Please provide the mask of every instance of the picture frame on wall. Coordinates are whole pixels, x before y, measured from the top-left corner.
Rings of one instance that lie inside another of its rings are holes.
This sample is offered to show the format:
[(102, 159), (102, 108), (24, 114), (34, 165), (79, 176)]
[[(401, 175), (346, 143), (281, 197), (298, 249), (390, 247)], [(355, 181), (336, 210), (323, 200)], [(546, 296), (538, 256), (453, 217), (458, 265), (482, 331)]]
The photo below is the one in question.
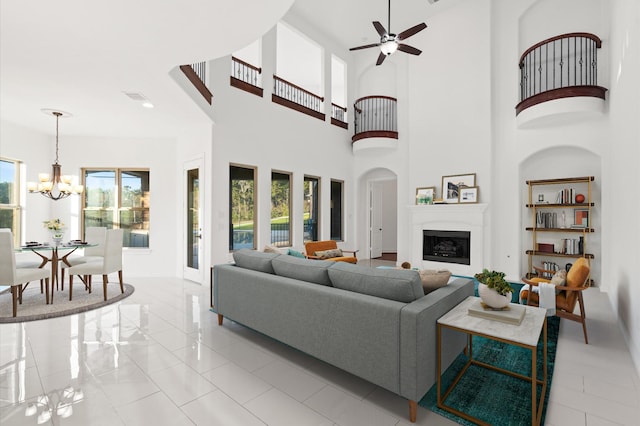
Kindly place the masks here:
[(589, 226), (589, 210), (587, 209), (574, 209), (574, 223), (571, 227), (578, 228), (588, 228)]
[(433, 201), (436, 195), (436, 186), (430, 187), (420, 187), (416, 189), (416, 205), (433, 204)]
[(467, 187), (463, 186), (458, 189), (459, 197), (458, 202), (462, 204), (467, 203), (478, 203), (479, 187), (476, 186), (472, 187)]
[(469, 174), (442, 176), (442, 197), (445, 203), (459, 203), (459, 188), (464, 187), (476, 187), (476, 173), (471, 173)]

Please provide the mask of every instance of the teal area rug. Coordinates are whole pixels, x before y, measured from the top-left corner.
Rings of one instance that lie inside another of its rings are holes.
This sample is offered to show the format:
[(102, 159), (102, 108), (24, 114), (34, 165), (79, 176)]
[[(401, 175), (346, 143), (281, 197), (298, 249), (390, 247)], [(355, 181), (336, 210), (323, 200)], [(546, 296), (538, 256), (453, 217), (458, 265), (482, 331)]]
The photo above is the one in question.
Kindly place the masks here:
[[(477, 366), (471, 365), (446, 400), (447, 405), (484, 421), (494, 426), (505, 425), (522, 425), (531, 424), (531, 386), (530, 382)], [(474, 359), (525, 375), (531, 375), (531, 350), (480, 337), (474, 335), (473, 340)], [(547, 319), (548, 345), (548, 383), (545, 397), (541, 425), (544, 422), (554, 367), (560, 321), (559, 317), (554, 316)], [(437, 407), (437, 385), (435, 383), (419, 403), (419, 405), (463, 425), (473, 425), (475, 424)], [(449, 386), (468, 361), (468, 357), (462, 353), (443, 374), (442, 389), (443, 393)], [(537, 378), (542, 380), (543, 347), (541, 341), (538, 346), (537, 359)], [(538, 386), (538, 398), (542, 387)]]

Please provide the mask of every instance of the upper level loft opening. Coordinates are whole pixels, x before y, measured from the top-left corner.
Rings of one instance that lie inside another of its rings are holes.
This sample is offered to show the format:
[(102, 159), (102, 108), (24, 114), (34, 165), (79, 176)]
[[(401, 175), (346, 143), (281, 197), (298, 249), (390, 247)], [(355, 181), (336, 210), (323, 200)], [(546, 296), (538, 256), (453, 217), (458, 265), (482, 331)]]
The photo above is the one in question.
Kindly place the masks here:
[(520, 101), (516, 107), (517, 124), (522, 125), (560, 114), (602, 113), (607, 88), (598, 85), (598, 50), (602, 45), (600, 38), (593, 34), (580, 32), (559, 35), (542, 41), (525, 50), (519, 61), (520, 75)]
[(263, 95), (262, 72), (261, 64), (262, 62), (262, 41), (259, 39), (239, 51), (232, 53), (230, 85), (262, 97)]
[(322, 47), (285, 23), (279, 22), (277, 26), (276, 63), (276, 72), (272, 97), (272, 101), (322, 120), (325, 119), (324, 109), (323, 60), (323, 51)]
[(345, 62), (333, 54), (331, 57), (331, 100), (332, 104), (331, 117), (331, 123), (346, 129), (348, 128), (347, 106), (347, 90), (346, 86), (347, 76), (347, 67)]

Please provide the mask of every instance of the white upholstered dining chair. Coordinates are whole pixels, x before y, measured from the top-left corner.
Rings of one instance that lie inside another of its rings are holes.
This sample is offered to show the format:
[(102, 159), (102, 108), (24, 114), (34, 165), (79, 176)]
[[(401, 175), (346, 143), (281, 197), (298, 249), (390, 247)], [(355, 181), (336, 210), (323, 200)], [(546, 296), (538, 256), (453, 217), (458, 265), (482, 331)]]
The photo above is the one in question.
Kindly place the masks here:
[(11, 286), (13, 317), (17, 316), (17, 307), (18, 303), (22, 303), (22, 295), (23, 291), (31, 281), (40, 280), (41, 286), (44, 280), (46, 292), (46, 303), (49, 304), (49, 270), (40, 268), (16, 268), (16, 263), (12, 232), (8, 229), (0, 229), (0, 286)]
[(78, 264), (67, 268), (69, 276), (69, 300), (72, 300), (73, 282), (73, 275), (81, 276), (86, 287), (91, 293), (91, 275), (102, 275), (103, 279), (103, 286), (104, 300), (107, 301), (107, 294), (108, 274), (118, 272), (119, 281), (121, 292), (124, 293), (122, 273), (122, 261), (123, 229), (108, 229), (106, 233), (104, 248), (104, 256), (100, 259), (85, 263)]
[(92, 247), (87, 247), (83, 249), (83, 255), (65, 257), (63, 261), (60, 262), (61, 272), (61, 289), (64, 290), (65, 271), (70, 265), (72, 266), (104, 259), (103, 258), (105, 249), (106, 227), (87, 227), (85, 230), (85, 236), (84, 241), (91, 244), (98, 244)]

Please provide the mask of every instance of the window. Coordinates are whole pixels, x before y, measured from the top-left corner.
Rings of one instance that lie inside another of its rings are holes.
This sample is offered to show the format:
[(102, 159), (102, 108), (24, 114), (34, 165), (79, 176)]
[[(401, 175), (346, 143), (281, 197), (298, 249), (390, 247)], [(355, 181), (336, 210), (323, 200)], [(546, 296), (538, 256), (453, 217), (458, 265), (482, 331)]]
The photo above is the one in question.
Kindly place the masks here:
[(303, 241), (318, 241), (319, 215), (319, 204), (320, 200), (319, 187), (319, 178), (304, 176), (304, 230)]
[(291, 246), (291, 223), (290, 219), (291, 205), (291, 174), (272, 171), (271, 178), (271, 244), (278, 246)]
[(231, 221), (230, 228), (229, 246), (230, 250), (237, 250), (243, 248), (250, 248), (255, 249), (256, 222), (255, 217), (255, 168), (230, 165), (230, 170), (229, 205), (230, 209), (229, 216)]
[(20, 215), (18, 183), (19, 179), (20, 162), (4, 158), (0, 158), (0, 228), (10, 228), (14, 236), (14, 244), (18, 246), (20, 239), (19, 232), (20, 228), (19, 223)]
[(331, 225), (331, 240), (341, 241), (344, 239), (343, 234), (343, 181), (331, 180), (331, 209), (330, 213)]
[(149, 171), (144, 169), (83, 169), (83, 179), (85, 187), (85, 193), (83, 201), (82, 220), (83, 236), (85, 228), (96, 226), (112, 229), (124, 229), (123, 247), (149, 247), (149, 224), (150, 204)]

